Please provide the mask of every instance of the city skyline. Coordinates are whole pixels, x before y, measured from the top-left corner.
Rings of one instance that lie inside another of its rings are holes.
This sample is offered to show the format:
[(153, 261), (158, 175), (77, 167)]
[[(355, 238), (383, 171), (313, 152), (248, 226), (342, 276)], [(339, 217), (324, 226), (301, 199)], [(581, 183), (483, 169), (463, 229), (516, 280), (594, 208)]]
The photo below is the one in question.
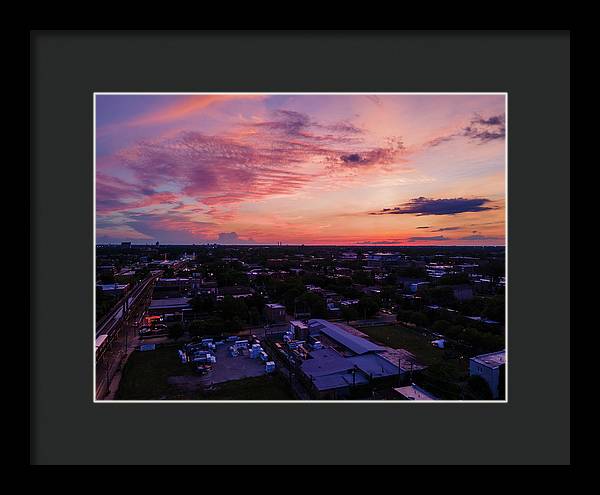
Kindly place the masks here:
[(505, 245), (505, 161), (506, 119), (504, 94), (293, 94), (97, 95), (96, 100), (96, 243), (170, 244), (287, 245), (387, 246), (445, 245)]

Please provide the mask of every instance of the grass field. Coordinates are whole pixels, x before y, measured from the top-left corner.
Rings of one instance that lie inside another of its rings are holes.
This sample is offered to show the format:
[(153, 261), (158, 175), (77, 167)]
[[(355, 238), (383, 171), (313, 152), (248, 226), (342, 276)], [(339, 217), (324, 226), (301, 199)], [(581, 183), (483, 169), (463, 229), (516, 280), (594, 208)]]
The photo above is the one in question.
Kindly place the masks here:
[(116, 400), (152, 400), (176, 398), (177, 394), (177, 389), (168, 383), (168, 377), (173, 376), (183, 376), (195, 374), (186, 365), (182, 364), (175, 347), (159, 347), (155, 350), (143, 352), (137, 351), (133, 352), (126, 363), (116, 396)]
[(116, 397), (117, 400), (283, 400), (294, 399), (286, 382), (277, 375), (266, 375), (221, 383), (215, 386), (214, 390), (209, 391), (187, 390), (168, 383), (169, 377), (197, 376), (189, 367), (181, 363), (175, 347), (159, 347), (155, 350), (144, 352), (137, 351), (132, 353), (126, 364)]
[(405, 349), (412, 353), (424, 364), (429, 365), (438, 360), (443, 355), (444, 351), (431, 345), (431, 339), (428, 335), (424, 335), (417, 330), (399, 325), (387, 325), (381, 326), (359, 327), (358, 329), (384, 345), (394, 348), (400, 348)]
[(368, 335), (373, 339), (389, 347), (405, 349), (415, 355), (418, 361), (429, 368), (422, 373), (422, 379), (428, 383), (430, 390), (441, 398), (456, 399), (460, 389), (468, 375), (468, 359), (460, 359), (456, 357), (449, 358), (445, 350), (434, 347), (431, 343), (432, 337), (417, 330), (399, 325), (388, 325), (384, 326), (358, 327), (360, 331)]
[(202, 399), (211, 400), (293, 400), (294, 398), (287, 384), (279, 375), (272, 374), (226, 382), (219, 384), (217, 390), (210, 392), (205, 392)]

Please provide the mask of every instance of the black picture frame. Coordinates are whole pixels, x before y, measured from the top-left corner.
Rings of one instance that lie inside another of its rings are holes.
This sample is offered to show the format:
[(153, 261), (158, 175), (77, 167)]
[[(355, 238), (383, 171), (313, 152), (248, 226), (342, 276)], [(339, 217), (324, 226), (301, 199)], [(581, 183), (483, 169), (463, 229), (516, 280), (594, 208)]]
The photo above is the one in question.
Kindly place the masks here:
[[(570, 456), (570, 31), (289, 31), (31, 31), (30, 36), (30, 97), (31, 113), (30, 214), (31, 318), (30, 341), (30, 464), (569, 464)], [(510, 398), (507, 404), (442, 404), (431, 407), (390, 407), (379, 404), (104, 404), (91, 402), (90, 327), (92, 323), (93, 233), (93, 93), (114, 91), (249, 91), (508, 92), (508, 305)], [(250, 442), (250, 431), (260, 436), (260, 442)], [(199, 442), (211, 445), (210, 449), (197, 449)]]

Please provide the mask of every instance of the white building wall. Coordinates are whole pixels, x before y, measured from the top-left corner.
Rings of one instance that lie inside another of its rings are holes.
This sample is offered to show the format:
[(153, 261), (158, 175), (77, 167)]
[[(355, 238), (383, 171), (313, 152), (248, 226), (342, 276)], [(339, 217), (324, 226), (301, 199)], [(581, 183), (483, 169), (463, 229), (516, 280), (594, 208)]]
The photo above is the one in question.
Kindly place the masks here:
[(494, 399), (498, 398), (498, 394), (499, 376), (500, 368), (491, 368), (470, 359), (469, 370), (470, 375), (477, 375), (482, 377), (488, 384), (492, 393)]

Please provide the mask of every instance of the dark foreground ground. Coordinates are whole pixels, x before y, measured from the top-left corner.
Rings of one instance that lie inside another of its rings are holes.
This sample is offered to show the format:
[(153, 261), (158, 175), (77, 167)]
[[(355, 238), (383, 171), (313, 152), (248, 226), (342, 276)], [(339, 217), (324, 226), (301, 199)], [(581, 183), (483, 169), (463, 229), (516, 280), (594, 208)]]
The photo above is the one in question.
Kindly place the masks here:
[(175, 347), (160, 347), (153, 351), (141, 352), (136, 350), (127, 361), (115, 400), (291, 400), (295, 398), (290, 391), (286, 382), (276, 374), (267, 374), (219, 383), (209, 383), (180, 361)]

